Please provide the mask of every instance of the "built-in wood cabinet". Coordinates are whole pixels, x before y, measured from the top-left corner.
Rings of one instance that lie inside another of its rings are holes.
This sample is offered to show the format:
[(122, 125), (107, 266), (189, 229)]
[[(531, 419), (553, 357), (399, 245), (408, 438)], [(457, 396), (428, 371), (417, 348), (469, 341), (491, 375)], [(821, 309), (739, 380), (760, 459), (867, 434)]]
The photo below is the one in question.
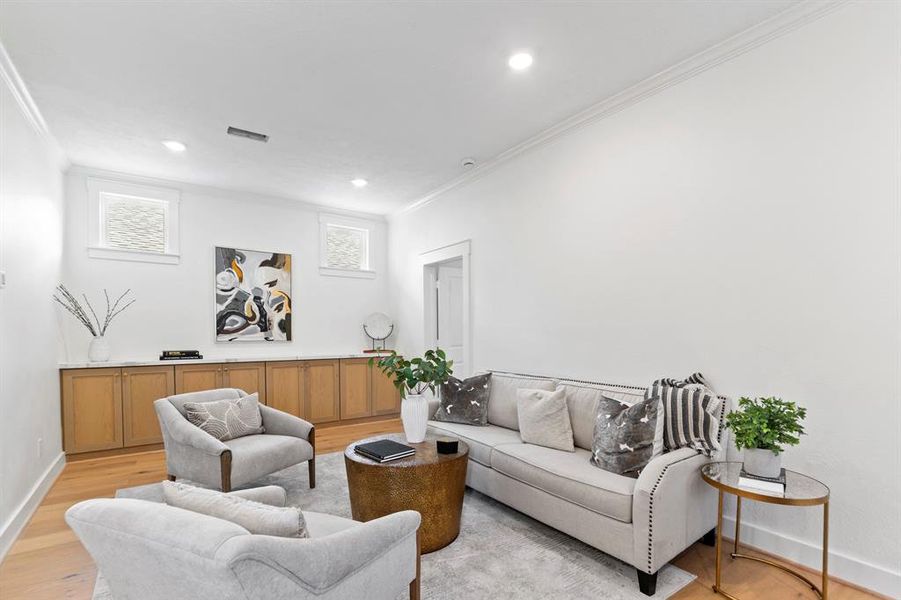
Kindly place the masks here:
[(305, 418), (314, 424), (318, 424), (339, 421), (342, 417), (340, 410), (340, 391), (342, 387), (340, 365), (345, 361), (333, 360), (304, 361), (305, 368), (306, 388)]
[(128, 447), (159, 443), (162, 443), (162, 435), (153, 404), (158, 399), (170, 396), (175, 394), (175, 375), (172, 367), (161, 366), (161, 367), (122, 368), (122, 398), (124, 445)]
[(140, 366), (131, 367), (63, 369), (61, 373), (62, 414), (65, 452), (73, 454), (138, 447), (162, 443), (162, 436), (153, 404), (155, 400), (176, 394), (232, 387), (259, 394), (260, 401), (279, 410), (298, 416), (316, 425), (395, 414), (399, 412), (399, 394), (385, 375), (368, 364), (368, 358), (349, 358), (259, 362), (241, 362)]
[(64, 449), (69, 453), (95, 451), (123, 447), (122, 401), (121, 370), (117, 368), (100, 368), (68, 371), (64, 371), (61, 379), (62, 409), (64, 432)]
[(340, 419), (352, 419), (372, 416), (370, 367), (368, 365), (368, 359), (362, 359), (350, 359), (342, 360), (340, 366), (340, 378), (341, 382), (340, 399)]

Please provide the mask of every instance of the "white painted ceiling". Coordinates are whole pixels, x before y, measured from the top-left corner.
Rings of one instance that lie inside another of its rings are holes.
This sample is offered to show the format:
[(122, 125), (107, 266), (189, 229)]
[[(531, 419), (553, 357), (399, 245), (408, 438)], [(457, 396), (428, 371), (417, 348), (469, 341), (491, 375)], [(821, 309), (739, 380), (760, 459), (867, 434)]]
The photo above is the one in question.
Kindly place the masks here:
[[(527, 2), (492, 1), (444, 2), (70, 2), (0, 1), (0, 37), (51, 129), (73, 164), (273, 195), (382, 214), (412, 202), (462, 173), (460, 160), (468, 155), (483, 161), (595, 103), (788, 8), (795, 0)], [(536, 61), (528, 72), (511, 72), (505, 61), (516, 50), (532, 51)], [(266, 145), (224, 135), (229, 124), (271, 135)], [(188, 151), (174, 155), (159, 144), (166, 138), (185, 142)], [(369, 186), (359, 191), (348, 183), (354, 176), (369, 179)]]

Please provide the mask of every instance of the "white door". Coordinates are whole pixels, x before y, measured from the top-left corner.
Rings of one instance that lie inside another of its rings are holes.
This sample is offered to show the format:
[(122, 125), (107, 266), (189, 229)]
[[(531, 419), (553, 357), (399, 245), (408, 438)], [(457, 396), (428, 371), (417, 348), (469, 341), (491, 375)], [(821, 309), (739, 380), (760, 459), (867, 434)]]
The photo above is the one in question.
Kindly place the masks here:
[(463, 378), (468, 374), (469, 365), (464, 364), (463, 307), (463, 282), (462, 261), (458, 259), (447, 263), (439, 264), (437, 268), (437, 276), (436, 335), (437, 345), (446, 352), (447, 358), (454, 361), (453, 370), (456, 377)]

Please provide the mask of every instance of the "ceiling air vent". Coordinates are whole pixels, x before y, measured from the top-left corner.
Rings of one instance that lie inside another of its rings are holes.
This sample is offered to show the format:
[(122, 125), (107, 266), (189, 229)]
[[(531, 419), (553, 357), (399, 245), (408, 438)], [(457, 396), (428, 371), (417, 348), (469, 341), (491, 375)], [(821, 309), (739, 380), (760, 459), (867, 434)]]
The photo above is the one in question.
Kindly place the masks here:
[(242, 137), (256, 141), (263, 142), (268, 142), (269, 136), (264, 134), (229, 126), (226, 133), (233, 136)]

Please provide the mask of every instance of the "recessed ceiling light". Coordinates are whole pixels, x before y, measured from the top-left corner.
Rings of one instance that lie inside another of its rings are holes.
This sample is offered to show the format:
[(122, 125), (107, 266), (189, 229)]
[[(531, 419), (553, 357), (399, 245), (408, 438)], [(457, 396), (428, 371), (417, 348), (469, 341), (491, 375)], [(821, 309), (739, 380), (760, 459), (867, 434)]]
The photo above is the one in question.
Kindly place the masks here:
[(510, 68), (519, 71), (524, 70), (531, 66), (533, 62), (533, 58), (531, 54), (527, 53), (518, 53), (511, 56), (508, 61)]
[(169, 150), (178, 153), (186, 151), (186, 146), (182, 143), (177, 141), (171, 140), (166, 140), (161, 143)]
[(364, 179), (360, 178), (356, 178), (352, 180), (351, 181), (351, 182), (354, 186), (358, 188), (362, 188), (366, 186), (368, 183), (368, 181)]

